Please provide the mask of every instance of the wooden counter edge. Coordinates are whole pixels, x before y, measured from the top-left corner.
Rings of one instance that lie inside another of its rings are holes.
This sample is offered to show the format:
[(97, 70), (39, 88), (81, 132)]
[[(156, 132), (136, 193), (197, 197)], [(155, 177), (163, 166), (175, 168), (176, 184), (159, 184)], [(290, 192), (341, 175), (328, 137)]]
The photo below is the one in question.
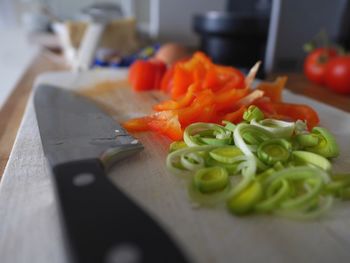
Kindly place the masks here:
[(299, 73), (275, 73), (268, 76), (267, 80), (273, 80), (279, 76), (287, 76), (288, 80), (286, 86), (286, 88), (296, 94), (298, 94), (315, 100), (342, 110), (350, 113), (350, 94), (339, 94), (332, 91), (326, 87), (315, 84), (307, 80), (303, 74)]
[(47, 51), (41, 50), (34, 58), (27, 69), (18, 82), (3, 106), (0, 111), (0, 163), (0, 179), (2, 176), (10, 155), (17, 133), (20, 124), (35, 80), (39, 74), (50, 71), (58, 71), (66, 69), (68, 68)]

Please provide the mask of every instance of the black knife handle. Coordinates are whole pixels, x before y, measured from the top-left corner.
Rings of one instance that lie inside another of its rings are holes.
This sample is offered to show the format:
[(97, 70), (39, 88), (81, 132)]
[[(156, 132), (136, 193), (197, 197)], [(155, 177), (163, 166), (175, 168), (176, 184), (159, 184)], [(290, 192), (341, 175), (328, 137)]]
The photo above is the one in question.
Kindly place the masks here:
[(63, 220), (65, 224), (74, 262), (83, 263), (133, 263), (146, 262), (155, 263), (172, 262), (177, 263), (188, 262), (175, 244), (158, 224), (114, 185), (109, 180), (104, 174), (104, 170), (99, 160), (94, 159), (62, 164), (53, 168), (53, 172), (56, 183), (56, 191), (61, 207)]

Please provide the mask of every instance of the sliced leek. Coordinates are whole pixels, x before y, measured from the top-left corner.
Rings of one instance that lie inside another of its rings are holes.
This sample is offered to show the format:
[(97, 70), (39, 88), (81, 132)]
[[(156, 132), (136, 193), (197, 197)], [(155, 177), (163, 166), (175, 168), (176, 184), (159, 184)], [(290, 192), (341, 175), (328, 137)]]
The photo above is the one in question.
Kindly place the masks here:
[(232, 164), (237, 162), (237, 157), (243, 155), (242, 151), (237, 147), (235, 146), (227, 146), (223, 147), (217, 148), (209, 152), (209, 155), (214, 159), (218, 161), (223, 163)]
[(260, 127), (274, 134), (275, 137), (282, 138), (289, 138), (292, 136), (295, 129), (295, 123), (293, 122), (288, 122), (279, 120), (271, 119), (266, 119), (259, 121), (259, 122), (254, 119), (249, 123), (252, 125)]
[(350, 199), (350, 174), (341, 174), (331, 175), (332, 163), (326, 158), (335, 158), (339, 153), (339, 148), (333, 135), (323, 128), (315, 127), (310, 133), (307, 129), (306, 123), (302, 121), (288, 122), (271, 119), (263, 119), (263, 115), (257, 107), (251, 105), (245, 113), (244, 122), (236, 124), (226, 121), (221, 125), (209, 123), (197, 123), (189, 125), (184, 132), (184, 141), (172, 143), (167, 157), (166, 164), (169, 171), (188, 180), (188, 194), (194, 202), (200, 205), (210, 206), (226, 204), (227, 209), (233, 214), (240, 215), (251, 213), (267, 213), (297, 219), (310, 219), (320, 216), (330, 209), (334, 198), (344, 199)]
[(245, 111), (243, 115), (243, 119), (249, 122), (249, 121), (256, 120), (254, 121), (259, 121), (264, 119), (264, 113), (257, 107), (253, 105), (250, 105), (246, 111)]
[[(228, 140), (232, 137), (230, 131), (219, 125), (210, 123), (195, 123), (190, 125), (185, 129), (183, 138), (186, 145), (190, 147), (210, 144), (211, 145), (221, 145), (226, 144), (231, 140)], [(200, 136), (203, 135), (203, 131), (206, 136)]]
[(254, 135), (256, 141), (258, 142), (262, 142), (266, 140), (274, 138), (273, 134), (266, 130), (262, 128), (244, 123), (239, 123), (241, 124), (238, 124), (234, 132), (234, 142), (237, 147), (246, 155), (253, 155), (252, 151), (256, 151), (257, 145), (251, 145), (247, 144), (244, 138), (246, 134), (250, 135)]
[(252, 211), (256, 203), (262, 198), (263, 194), (263, 189), (261, 183), (258, 181), (252, 181), (245, 189), (238, 194), (229, 198), (227, 202), (227, 206), (230, 212), (234, 213), (235, 214), (242, 215), (248, 213)]
[(319, 127), (315, 127), (312, 129), (312, 133), (319, 138), (319, 141), (317, 145), (311, 147), (307, 147), (306, 150), (323, 156), (327, 158), (331, 158), (336, 157), (339, 155), (339, 147), (334, 137), (327, 129)]
[(218, 166), (213, 166), (215, 167), (203, 168), (198, 170), (194, 175), (193, 183), (196, 188), (202, 193), (211, 193), (220, 191), (224, 189), (229, 183), (229, 178), (226, 169)]
[(293, 157), (294, 163), (300, 165), (310, 165), (315, 166), (329, 172), (330, 171), (331, 171), (332, 166), (329, 160), (322, 156), (311, 152), (303, 151), (293, 151), (292, 155)]
[(278, 162), (286, 162), (289, 160), (291, 153), (292, 147), (290, 143), (284, 139), (270, 139), (265, 141), (260, 144), (257, 150), (257, 154), (258, 158), (266, 164), (270, 165), (274, 165)]

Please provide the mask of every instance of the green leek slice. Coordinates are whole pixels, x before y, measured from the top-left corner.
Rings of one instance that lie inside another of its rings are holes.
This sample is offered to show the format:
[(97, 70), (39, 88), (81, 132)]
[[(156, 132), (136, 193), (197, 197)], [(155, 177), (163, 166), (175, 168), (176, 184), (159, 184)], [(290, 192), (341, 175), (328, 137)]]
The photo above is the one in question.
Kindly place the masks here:
[(329, 160), (322, 156), (311, 152), (303, 151), (293, 151), (292, 154), (294, 162), (298, 165), (303, 165), (307, 164), (308, 165), (312, 165), (320, 168), (326, 171), (330, 171), (332, 167), (332, 166)]
[(305, 207), (302, 209), (293, 210), (289, 209), (278, 209), (273, 212), (276, 215), (292, 219), (301, 220), (308, 220), (312, 219), (317, 218), (326, 213), (331, 207), (333, 203), (333, 197), (328, 195), (329, 196), (321, 196), (317, 202)]
[(252, 211), (257, 202), (261, 199), (263, 195), (263, 191), (262, 186), (260, 182), (256, 180), (254, 180), (242, 191), (237, 195), (230, 197), (227, 202), (227, 206), (230, 212), (239, 215), (243, 215), (248, 213)]
[(223, 203), (227, 199), (229, 194), (231, 190), (231, 183), (229, 182), (225, 188), (220, 191), (216, 191), (211, 193), (204, 193), (200, 192), (194, 184), (192, 179), (188, 186), (188, 194), (193, 202), (198, 205), (205, 206), (210, 206), (208, 207), (219, 205)]
[(263, 201), (257, 204), (254, 208), (257, 212), (268, 212), (272, 211), (277, 207), (278, 207), (281, 202), (291, 193), (291, 188), (287, 180), (283, 179), (281, 180), (275, 181), (269, 185), (269, 186), (266, 191), (267, 193)]
[(243, 123), (239, 123), (241, 124), (238, 124), (234, 132), (234, 141), (236, 146), (239, 147), (242, 152), (246, 155), (253, 155), (252, 150), (247, 144), (244, 139), (245, 134), (250, 134), (254, 133), (255, 138), (260, 141), (264, 141), (268, 139), (272, 139), (273, 138), (273, 134), (266, 130), (257, 126), (255, 126)]
[(243, 113), (243, 119), (249, 122), (253, 120), (259, 121), (264, 119), (264, 114), (257, 106), (253, 105), (250, 105), (247, 110)]
[(332, 181), (328, 183), (325, 188), (325, 192), (333, 195), (344, 200), (346, 200), (350, 199), (350, 174), (348, 173), (346, 174), (340, 174), (332, 175), (331, 180)]
[(236, 158), (241, 158), (241, 164), (240, 162), (237, 168), (241, 173), (242, 177), (242, 178), (237, 185), (234, 186), (230, 194), (231, 198), (238, 194), (242, 191), (254, 180), (257, 168), (257, 164), (256, 161), (255, 156), (241, 156), (243, 157), (238, 157)]
[(220, 162), (230, 164), (234, 163), (237, 161), (237, 157), (243, 155), (242, 151), (237, 147), (235, 146), (227, 146), (223, 147), (217, 148), (209, 152), (209, 155), (214, 159)]
[(291, 145), (287, 140), (283, 139), (269, 139), (271, 140), (267, 140), (260, 144), (257, 150), (257, 154), (258, 158), (266, 164), (271, 165), (273, 165), (278, 162), (285, 162), (289, 160), (291, 153), (292, 147)]
[[(232, 133), (230, 131), (219, 125), (211, 123), (193, 123), (186, 128), (184, 132), (184, 136), (183, 138), (185, 143), (190, 147), (204, 145), (208, 144), (213, 144), (213, 140), (209, 140), (209, 139), (215, 139), (224, 140), (225, 144), (227, 141), (224, 139), (228, 139), (232, 137)], [(206, 134), (208, 139), (207, 141), (205, 141), (206, 136)], [(222, 143), (218, 144), (222, 145)]]
[(273, 119), (266, 119), (259, 121), (253, 120), (249, 123), (252, 125), (257, 126), (266, 130), (272, 133), (275, 137), (280, 138), (289, 138), (292, 136), (295, 129), (295, 124), (294, 122), (290, 122)]
[(192, 152), (190, 153), (186, 153), (182, 154), (180, 158), (182, 166), (188, 170), (193, 171), (195, 171), (199, 169), (204, 167), (205, 162), (203, 157), (196, 153)]
[(231, 164), (227, 163), (223, 163), (214, 159), (213, 158), (209, 156), (205, 161), (206, 165), (206, 167), (219, 166), (225, 168), (229, 174), (230, 175), (237, 175), (239, 172), (238, 166), (240, 162), (238, 159), (237, 162)]
[(232, 132), (234, 132), (234, 131), (236, 127), (236, 125), (231, 122), (224, 120), (221, 122), (226, 125), (224, 126), (225, 128), (226, 129)]
[(183, 156), (190, 153), (200, 153), (207, 152), (210, 150), (217, 148), (219, 146), (205, 145), (204, 146), (188, 147), (181, 149), (180, 149), (169, 154), (168, 155), (166, 159), (166, 165), (168, 170), (172, 173), (179, 176), (184, 178), (188, 178), (191, 173), (191, 171), (186, 169), (187, 170), (184, 170), (182, 165), (181, 164), (181, 159), (185, 158), (181, 156)]
[(322, 157), (330, 158), (337, 157), (339, 154), (339, 147), (334, 136), (330, 133), (327, 129), (319, 127), (315, 127), (311, 130), (313, 135), (318, 136), (319, 140), (318, 144), (312, 147), (307, 147), (306, 150), (324, 156)]
[(318, 145), (319, 141), (320, 141), (319, 137), (314, 134), (310, 134), (312, 133), (308, 134), (299, 134), (295, 136), (296, 140), (298, 143), (302, 148), (309, 147), (313, 147), (317, 145)]
[(211, 193), (219, 191), (224, 189), (229, 183), (229, 179), (228, 174), (225, 168), (214, 166), (215, 167), (203, 168), (198, 170), (195, 174), (193, 178), (193, 182), (195, 187), (202, 193)]
[(182, 149), (187, 147), (186, 143), (183, 141), (175, 141), (171, 143), (169, 147), (169, 153), (173, 152), (177, 150)]

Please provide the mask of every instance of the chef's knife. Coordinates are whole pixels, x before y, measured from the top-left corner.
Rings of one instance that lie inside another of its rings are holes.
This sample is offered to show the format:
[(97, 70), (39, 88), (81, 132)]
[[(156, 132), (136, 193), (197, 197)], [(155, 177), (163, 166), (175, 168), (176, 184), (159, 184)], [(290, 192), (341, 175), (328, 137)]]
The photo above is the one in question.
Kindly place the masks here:
[(93, 262), (120, 263), (153, 262), (188, 262), (177, 246), (157, 223), (114, 185), (110, 181), (105, 175), (106, 169), (116, 161), (138, 152), (143, 149), (142, 145), (136, 140), (125, 132), (122, 127), (87, 99), (65, 89), (49, 85), (39, 85), (35, 91), (34, 104), (44, 152), (52, 171), (56, 192), (62, 213), (62, 217), (70, 246), (71, 255), (74, 262), (85, 263)]

